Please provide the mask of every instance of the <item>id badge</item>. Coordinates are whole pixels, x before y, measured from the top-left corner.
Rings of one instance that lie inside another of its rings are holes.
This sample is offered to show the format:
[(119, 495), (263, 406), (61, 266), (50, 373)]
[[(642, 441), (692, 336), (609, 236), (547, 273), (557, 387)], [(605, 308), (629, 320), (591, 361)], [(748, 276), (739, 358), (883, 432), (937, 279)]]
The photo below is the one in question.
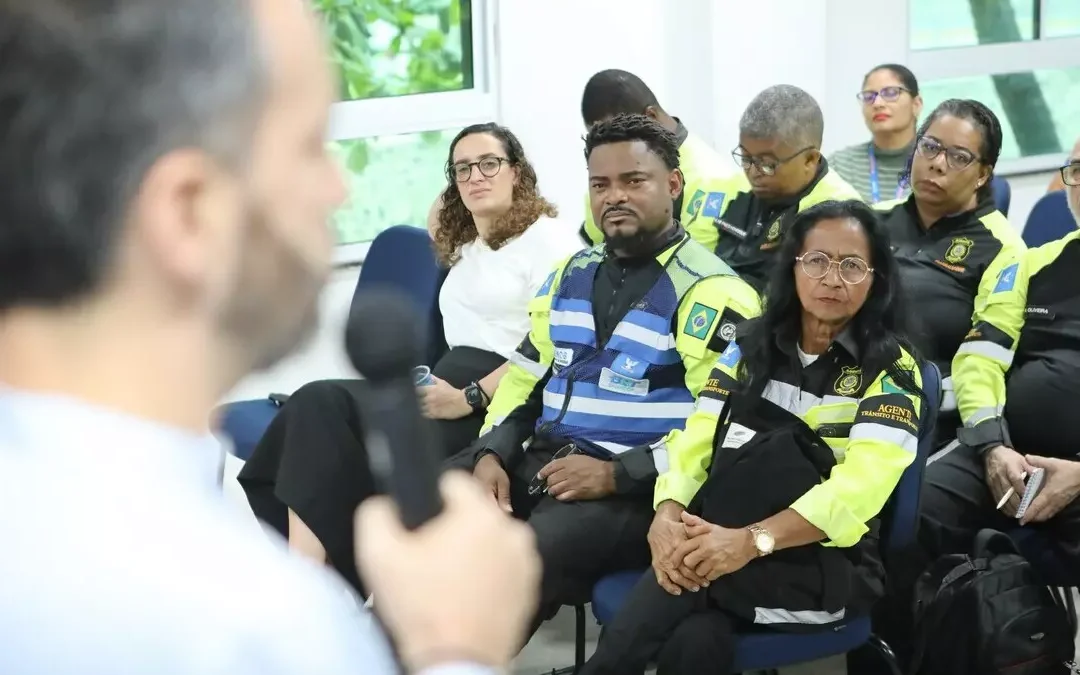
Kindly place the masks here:
[(618, 374), (606, 367), (601, 370), (598, 386), (601, 389), (619, 394), (642, 397), (647, 395), (649, 391), (649, 383), (648, 379), (637, 379)]

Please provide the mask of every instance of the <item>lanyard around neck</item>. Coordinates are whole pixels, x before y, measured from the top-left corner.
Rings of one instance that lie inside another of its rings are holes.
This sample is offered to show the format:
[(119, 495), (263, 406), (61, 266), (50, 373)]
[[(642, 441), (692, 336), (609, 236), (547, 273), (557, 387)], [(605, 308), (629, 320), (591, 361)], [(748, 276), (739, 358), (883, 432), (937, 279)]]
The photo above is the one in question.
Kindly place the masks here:
[[(873, 142), (868, 143), (868, 155), (870, 170), (869, 180), (870, 184), (871, 202), (874, 203), (881, 201), (877, 160)], [(895, 191), (895, 199), (903, 198), (905, 190), (902, 184), (898, 182)]]

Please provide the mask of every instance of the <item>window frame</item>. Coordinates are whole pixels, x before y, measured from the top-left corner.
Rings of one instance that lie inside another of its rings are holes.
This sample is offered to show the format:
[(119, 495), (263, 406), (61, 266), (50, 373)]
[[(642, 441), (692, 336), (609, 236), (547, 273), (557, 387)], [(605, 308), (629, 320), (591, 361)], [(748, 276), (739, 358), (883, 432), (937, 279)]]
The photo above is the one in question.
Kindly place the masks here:
[[(1080, 59), (1074, 55), (1080, 54), (1080, 37), (1036, 38), (1024, 41), (965, 47), (945, 47), (934, 49), (912, 49), (910, 45), (910, 28), (911, 10), (909, 0), (890, 5), (901, 7), (903, 23), (904, 47), (907, 57), (905, 63), (915, 74), (921, 83), (947, 79), (970, 77), (986, 77), (1000, 74), (1043, 70), (1080, 68)], [(998, 162), (995, 172), (1003, 176), (1013, 176), (1053, 170), (1060, 166), (1063, 157), (1057, 154), (1043, 154)], [(1068, 148), (1074, 139), (1063, 139)], [(1042, 7), (1043, 0), (1035, 0)]]
[[(499, 120), (497, 36), (497, 2), (493, 0), (471, 0), (473, 88), (465, 90), (427, 93), (370, 99), (341, 101), (331, 105), (327, 141), (343, 141), (390, 135), (401, 135), (440, 130), (460, 128), (473, 124)], [(334, 262), (336, 267), (349, 267), (362, 264), (371, 242), (355, 242), (335, 245)]]

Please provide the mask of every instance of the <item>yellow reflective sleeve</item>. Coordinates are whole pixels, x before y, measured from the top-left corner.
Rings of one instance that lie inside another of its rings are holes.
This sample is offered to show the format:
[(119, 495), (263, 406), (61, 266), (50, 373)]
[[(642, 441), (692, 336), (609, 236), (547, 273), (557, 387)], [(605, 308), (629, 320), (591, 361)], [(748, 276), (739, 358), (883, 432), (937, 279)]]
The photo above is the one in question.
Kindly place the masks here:
[(592, 212), (590, 194), (586, 192), (584, 200), (584, 218), (580, 234), (590, 246), (600, 244), (603, 240), (603, 236), (602, 232), (594, 221)]
[(720, 353), (724, 351), (735, 334), (735, 328), (745, 320), (758, 316), (761, 310), (760, 299), (757, 293), (748, 283), (735, 276), (717, 276), (704, 279), (695, 284), (682, 300), (676, 318), (676, 350), (681, 354), (686, 374), (685, 383), (690, 392), (696, 397), (708, 378)]
[(715, 223), (716, 219), (724, 214), (728, 206), (740, 193), (749, 192), (751, 187), (743, 171), (733, 171), (722, 175), (700, 175), (693, 177), (687, 176), (687, 181), (684, 191), (684, 201), (681, 221), (690, 236), (711, 252), (715, 252), (719, 241), (720, 232)]
[(1025, 252), (1003, 249), (987, 269), (981, 280), (975, 301), (971, 329), (964, 339), (952, 361), (952, 381), (961, 418), (965, 426), (972, 427), (987, 419), (1000, 416), (1004, 408), (1006, 387), (1005, 375), (1011, 365), (1023, 325), (1029, 279), (1029, 257)]
[(684, 429), (672, 431), (654, 447), (653, 457), (659, 473), (654, 494), (654, 505), (670, 499), (686, 506), (707, 477), (716, 424), (723, 405), (735, 384), (738, 348), (733, 340), (736, 326), (744, 320), (758, 316), (761, 310), (760, 300), (753, 288), (737, 277), (712, 277), (697, 284), (682, 302), (678, 315), (676, 347), (683, 357), (687, 388), (697, 397), (696, 410), (688, 419)]
[[(918, 396), (905, 390), (886, 372), (881, 372), (867, 389), (860, 402), (846, 446), (843, 459), (831, 472), (829, 478), (812, 488), (790, 507), (827, 535), (826, 545), (849, 547), (857, 543), (868, 530), (866, 523), (879, 514), (899, 482), (903, 472), (917, 457), (919, 427), (922, 403)], [(909, 371), (918, 386), (922, 386), (921, 374), (913, 358), (904, 352), (896, 364), (903, 370)]]

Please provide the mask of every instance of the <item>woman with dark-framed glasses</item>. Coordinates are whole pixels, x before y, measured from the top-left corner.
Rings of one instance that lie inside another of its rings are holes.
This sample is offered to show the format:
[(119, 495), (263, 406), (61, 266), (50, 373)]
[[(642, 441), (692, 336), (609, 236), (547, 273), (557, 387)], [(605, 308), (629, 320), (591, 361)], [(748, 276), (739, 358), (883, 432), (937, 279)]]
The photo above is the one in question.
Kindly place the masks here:
[(869, 205), (853, 201), (826, 201), (799, 214), (778, 250), (761, 316), (744, 323), (714, 369), (683, 431), (670, 433), (653, 451), (666, 453), (668, 468), (658, 477), (653, 498), (656, 512), (648, 537), (653, 562), (605, 632), (581, 675), (641, 673), (654, 662), (660, 675), (732, 673), (733, 632), (773, 630), (803, 632), (824, 630), (850, 613), (865, 612), (883, 592), (883, 573), (878, 550), (878, 516), (907, 466), (915, 459), (923, 406), (920, 370), (903, 334), (904, 307), (899, 270), (882, 223)]
[[(428, 227), (438, 259), (448, 270), (439, 292), (439, 305), (448, 351), (416, 379), (424, 413), (430, 420), (442, 454), (448, 456), (460, 451), (478, 436), (487, 408), (517, 347), (530, 330), (528, 305), (556, 265), (582, 247), (573, 222), (558, 220), (555, 206), (540, 194), (536, 174), (516, 136), (507, 128), (489, 122), (464, 128), (451, 142), (445, 167), (446, 185), (430, 211)], [(285, 536), (294, 552), (334, 567), (362, 596), (365, 592), (353, 561), (354, 539), (352, 515), (359, 503), (377, 491), (370, 469), (356, 399), (365, 392), (364, 380), (321, 380), (305, 384), (288, 399), (264, 435), (238, 477), (255, 515)]]
[(1001, 151), (1002, 129), (996, 115), (982, 103), (972, 100), (948, 99), (935, 108), (920, 126), (907, 173), (913, 193), (904, 200), (879, 204), (901, 270), (906, 293), (918, 307), (911, 324), (911, 339), (924, 357), (938, 365), (945, 379), (940, 419), (936, 427), (939, 446), (953, 440), (960, 423), (951, 375), (951, 363), (970, 328), (977, 295), (990, 290), (1007, 264), (1026, 248), (1019, 234), (996, 207), (991, 188), (994, 167)]
[(871, 135), (871, 140), (841, 149), (829, 157), (829, 163), (838, 174), (860, 193), (863, 199), (871, 204), (904, 197), (909, 189), (900, 179), (905, 169), (907, 161), (914, 149), (917, 121), (923, 105), (916, 76), (907, 68), (898, 64), (882, 64), (871, 70), (864, 78), (861, 89), (857, 94), (865, 124)]

